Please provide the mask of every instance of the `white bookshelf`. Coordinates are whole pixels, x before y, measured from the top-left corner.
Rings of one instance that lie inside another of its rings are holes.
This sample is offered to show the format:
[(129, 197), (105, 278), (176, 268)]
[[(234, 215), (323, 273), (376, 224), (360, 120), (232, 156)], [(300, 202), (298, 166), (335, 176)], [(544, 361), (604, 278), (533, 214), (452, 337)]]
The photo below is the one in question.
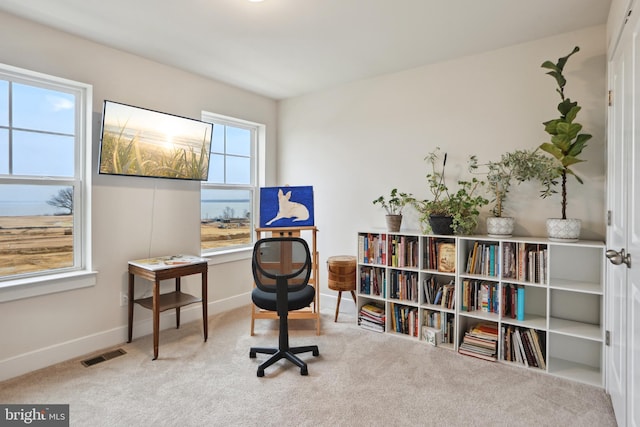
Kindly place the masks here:
[[(439, 329), (438, 347), (458, 351), (467, 330), (478, 323), (489, 323), (498, 329), (498, 347), (496, 358), (499, 363), (516, 365), (557, 376), (598, 386), (604, 387), (604, 272), (605, 268), (604, 243), (594, 241), (580, 241), (573, 243), (557, 242), (542, 238), (497, 238), (485, 236), (443, 236), (414, 233), (389, 233), (382, 231), (358, 232), (358, 256), (357, 287), (358, 307), (371, 302), (378, 304), (386, 313), (385, 332), (425, 342), (425, 329)], [(524, 360), (516, 361), (513, 351), (508, 354), (505, 337), (517, 329), (522, 334), (537, 334), (544, 356), (544, 364), (529, 366)], [(442, 271), (432, 253), (441, 242), (454, 244), (455, 271)], [(449, 285), (455, 295), (453, 301), (448, 303), (429, 301), (424, 288), (426, 283)], [(498, 302), (468, 308), (465, 304), (473, 287), (488, 289)], [(506, 292), (512, 288), (524, 290), (524, 308), (522, 318), (512, 317)], [(475, 246), (484, 248), (487, 257), (495, 261), (493, 269), (487, 262), (479, 272), (466, 270)], [(411, 277), (417, 282), (418, 292), (399, 294), (391, 289), (395, 286), (393, 276)], [(398, 330), (398, 307), (411, 314), (412, 328)], [(374, 271), (378, 274), (377, 292), (364, 285), (365, 273)], [(505, 255), (524, 253), (527, 259), (515, 259), (516, 272), (511, 276)], [(412, 242), (410, 250), (395, 243), (401, 242)], [(376, 245), (376, 256), (366, 255), (371, 252), (371, 244)], [(411, 251), (411, 261), (407, 259), (407, 251)], [(526, 272), (518, 274), (518, 265)], [(448, 342), (441, 342), (446, 335)], [(465, 299), (465, 287), (469, 290)]]

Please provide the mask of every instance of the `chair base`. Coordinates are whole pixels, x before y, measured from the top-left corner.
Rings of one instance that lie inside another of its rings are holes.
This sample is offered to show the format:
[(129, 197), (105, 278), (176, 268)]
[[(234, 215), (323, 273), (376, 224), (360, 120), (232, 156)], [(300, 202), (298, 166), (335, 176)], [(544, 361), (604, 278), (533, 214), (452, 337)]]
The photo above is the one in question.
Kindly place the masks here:
[(319, 356), (319, 350), (317, 345), (313, 345), (311, 346), (292, 347), (285, 350), (276, 348), (272, 348), (254, 347), (250, 348), (250, 358), (256, 358), (256, 353), (267, 354), (271, 354), (272, 356), (258, 367), (257, 374), (258, 377), (263, 377), (265, 369), (281, 359), (287, 359), (299, 367), (300, 367), (300, 375), (308, 375), (307, 364), (295, 355), (298, 354), (308, 352), (312, 352), (313, 356)]

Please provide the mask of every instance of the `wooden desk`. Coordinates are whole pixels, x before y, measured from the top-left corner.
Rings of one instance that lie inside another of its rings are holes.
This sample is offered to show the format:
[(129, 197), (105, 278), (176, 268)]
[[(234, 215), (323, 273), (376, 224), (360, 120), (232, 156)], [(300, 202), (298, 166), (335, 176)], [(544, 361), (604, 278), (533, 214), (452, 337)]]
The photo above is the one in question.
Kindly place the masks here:
[[(180, 307), (194, 303), (202, 302), (204, 338), (205, 343), (208, 337), (207, 292), (207, 280), (208, 264), (206, 259), (194, 256), (181, 255), (162, 257), (129, 261), (128, 302), (128, 342), (132, 341), (134, 303), (151, 310), (153, 314), (153, 331), (154, 361), (158, 356), (159, 328), (159, 318), (160, 312), (170, 309), (176, 309), (176, 328), (180, 328)], [(181, 292), (180, 277), (201, 273), (202, 283), (201, 298)], [(134, 299), (134, 279), (136, 275), (147, 280), (154, 282), (152, 297)], [(167, 293), (160, 294), (160, 281), (175, 278), (175, 291)]]

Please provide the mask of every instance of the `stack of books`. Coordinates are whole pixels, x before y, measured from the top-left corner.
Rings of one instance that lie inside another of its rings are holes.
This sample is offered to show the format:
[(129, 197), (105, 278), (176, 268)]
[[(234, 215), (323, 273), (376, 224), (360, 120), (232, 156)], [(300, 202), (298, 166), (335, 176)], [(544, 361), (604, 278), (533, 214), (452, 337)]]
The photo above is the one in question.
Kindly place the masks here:
[(379, 332), (385, 332), (385, 320), (386, 320), (384, 308), (379, 306), (372, 303), (367, 303), (360, 308), (358, 319), (358, 323), (362, 328)]
[(459, 353), (491, 361), (497, 361), (498, 328), (496, 323), (479, 323), (471, 328), (466, 332), (462, 343), (459, 348)]

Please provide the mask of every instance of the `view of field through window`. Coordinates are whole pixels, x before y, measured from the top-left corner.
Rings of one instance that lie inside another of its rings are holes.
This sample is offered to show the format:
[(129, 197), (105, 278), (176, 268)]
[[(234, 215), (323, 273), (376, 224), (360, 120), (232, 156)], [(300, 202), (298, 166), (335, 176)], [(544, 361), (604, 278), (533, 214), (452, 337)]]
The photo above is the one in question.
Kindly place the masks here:
[(30, 85), (10, 80), (3, 80), (0, 73), (0, 280), (20, 276), (51, 272), (74, 267), (75, 258), (74, 219), (74, 207), (73, 194), (81, 175), (76, 176), (76, 145), (79, 141), (77, 116), (78, 96), (74, 88), (69, 90), (45, 87), (50, 83), (43, 78), (42, 85)]

